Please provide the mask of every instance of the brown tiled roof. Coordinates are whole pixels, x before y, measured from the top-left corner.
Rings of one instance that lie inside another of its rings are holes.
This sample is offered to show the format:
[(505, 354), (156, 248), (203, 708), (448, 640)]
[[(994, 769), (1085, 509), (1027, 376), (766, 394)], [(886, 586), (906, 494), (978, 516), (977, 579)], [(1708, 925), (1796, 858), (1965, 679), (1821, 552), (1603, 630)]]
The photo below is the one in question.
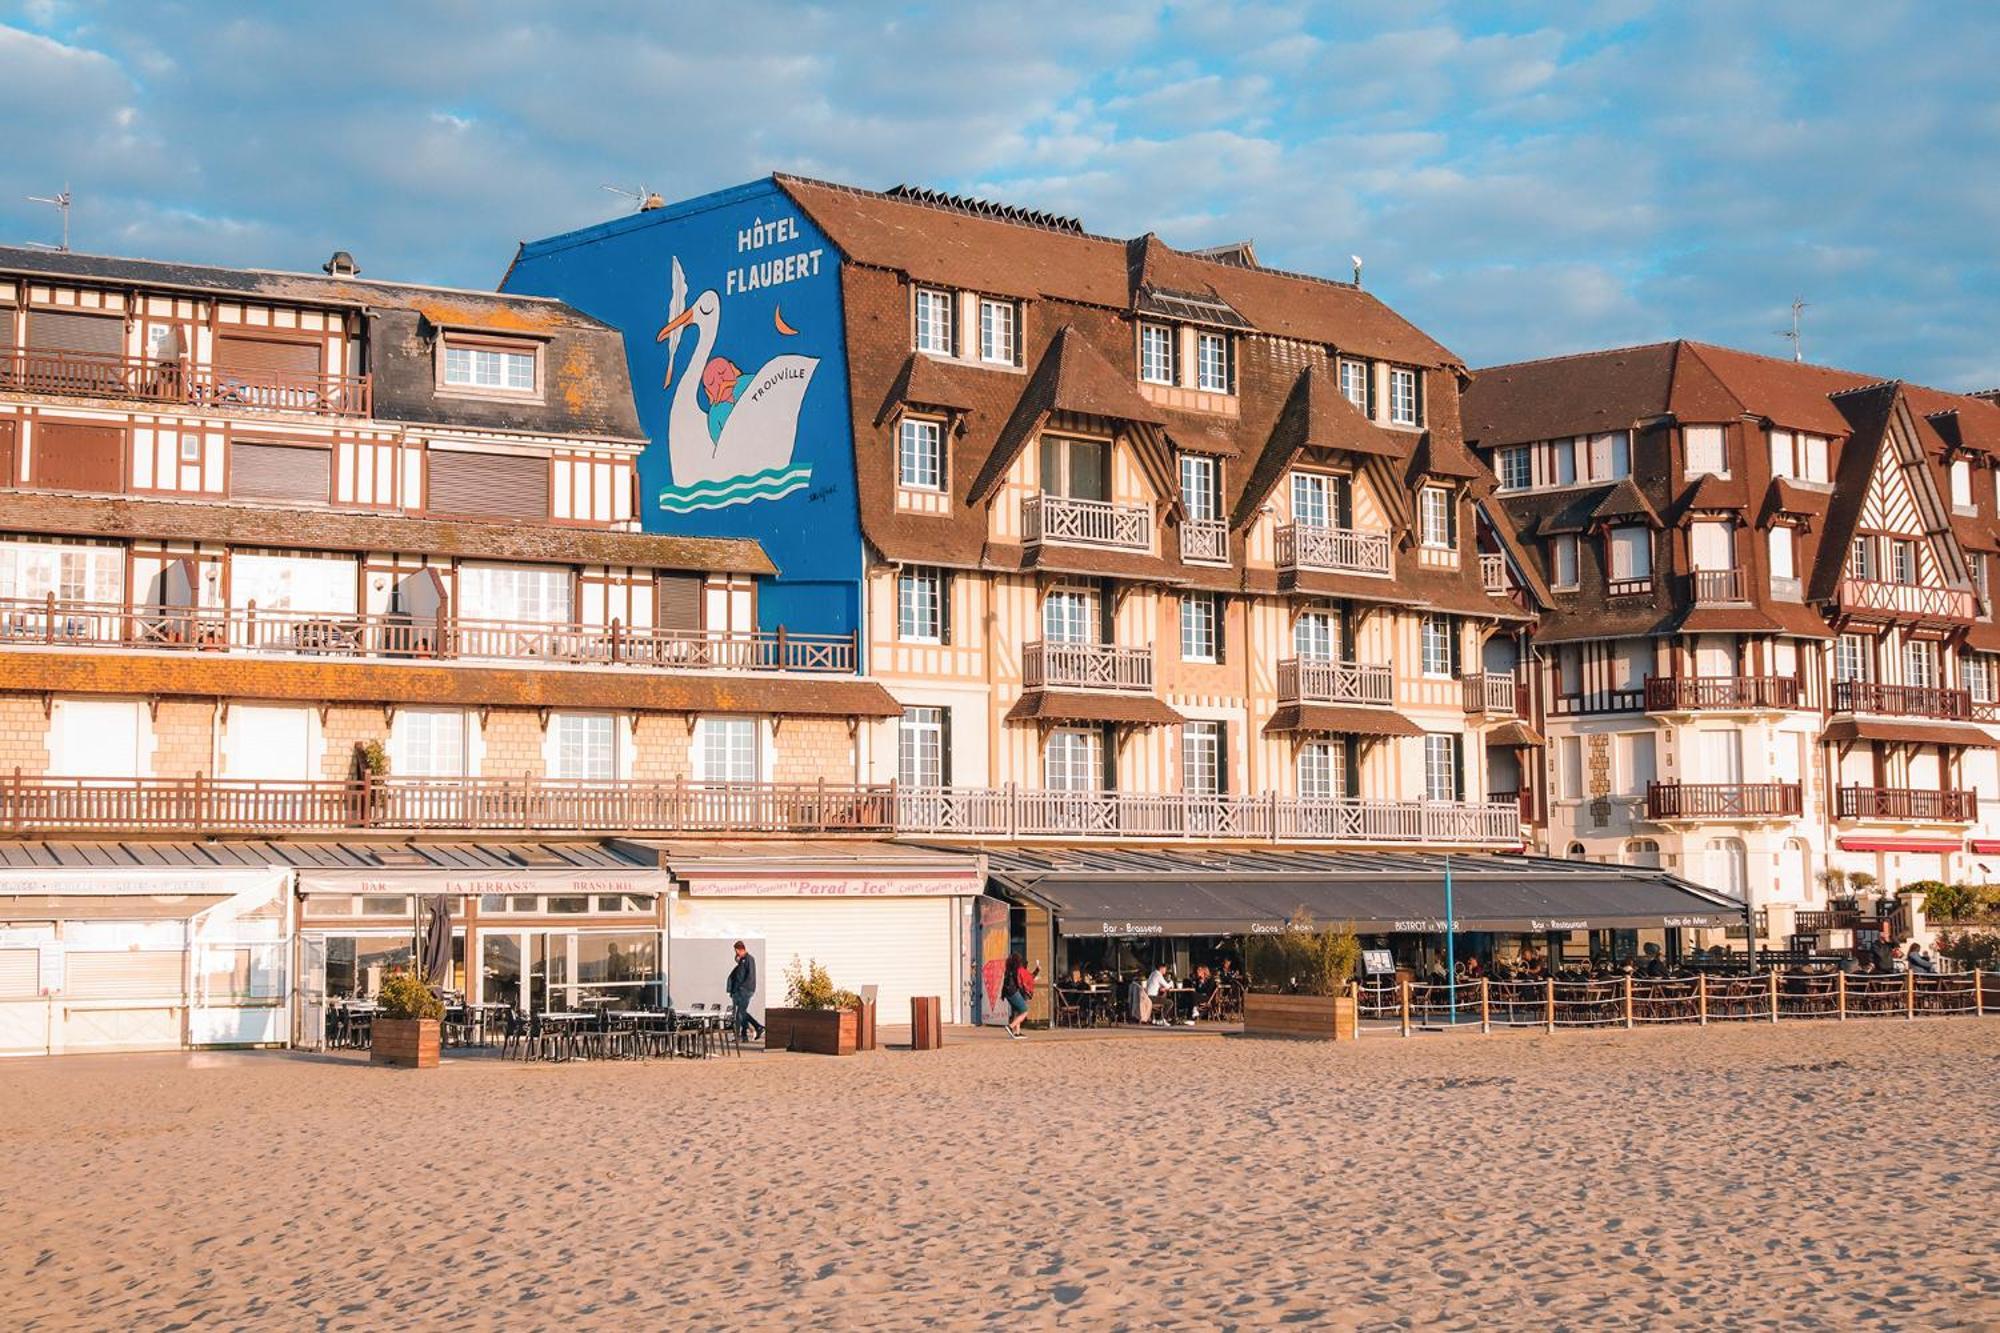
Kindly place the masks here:
[(84, 496), (13, 491), (0, 500), (0, 530), (63, 536), (200, 541), (241, 545), (336, 551), (411, 552), (490, 559), (758, 574), (776, 570), (755, 540), (604, 531), (558, 525), (428, 519), (350, 511)]
[(1746, 480), (1740, 476), (1725, 477), (1714, 474), (1707, 474), (1700, 478), (1688, 492), (1681, 506), (1683, 516), (1698, 512), (1717, 512), (1742, 513), (1749, 505)]
[(1946, 745), (1973, 748), (1996, 748), (2000, 743), (1983, 728), (1967, 724), (1848, 717), (1836, 719), (1827, 724), (1822, 734), (1823, 741), (1845, 744), (1860, 741), (1881, 741), (1901, 743)]
[(694, 675), (665, 672), (412, 665), (338, 660), (295, 661), (202, 654), (171, 656), (17, 652), (0, 654), (0, 692), (75, 693), (374, 704), (568, 708), (683, 713), (774, 714), (784, 716), (899, 717), (901, 708), (879, 684), (854, 678)]
[(1737, 406), (1737, 411), (1724, 416), (1694, 414), (1690, 404), (1674, 403), (1674, 412), (1684, 421), (1724, 421), (1744, 412), (1770, 420), (1779, 427), (1833, 436), (1843, 434), (1848, 427), (1840, 412), (1829, 402), (1828, 395), (1856, 386), (1857, 377), (1836, 370), (1709, 344), (1683, 342), (1684, 354), (1711, 372)]
[(1516, 748), (1543, 746), (1546, 742), (1542, 735), (1527, 722), (1516, 719), (1504, 723), (1487, 732), (1484, 738), (1486, 745)]
[(1674, 628), (1680, 632), (1725, 632), (1768, 633), (1778, 631), (1781, 627), (1771, 616), (1757, 606), (1694, 606), (1689, 609)]
[[(967, 494), (971, 504), (981, 502), (997, 488), (1014, 461), (1055, 413), (1061, 412), (1131, 425), (1164, 425), (1162, 414), (1140, 396), (1129, 379), (1116, 371), (1067, 323), (1056, 331), (999, 434), (997, 442)], [(1167, 479), (1156, 474), (1156, 483)]]
[(1799, 483), (1788, 478), (1774, 478), (1767, 493), (1764, 512), (1766, 516), (1776, 513), (1817, 518), (1826, 516), (1832, 497), (1828, 491)]
[(1657, 344), (1498, 366), (1475, 371), (1462, 400), (1465, 438), (1482, 448), (1630, 428), (1634, 422), (1666, 412), (1672, 386), (1675, 343)]
[(1318, 703), (1281, 705), (1263, 729), (1272, 734), (1299, 732), (1348, 734), (1363, 736), (1400, 737), (1422, 735), (1422, 728), (1408, 718), (1385, 709)]
[(1102, 693), (1038, 689), (1025, 692), (1005, 716), (1005, 721), (1102, 722), (1145, 727), (1180, 724), (1184, 720), (1181, 714), (1155, 696), (1135, 693)]
[(1617, 483), (1590, 509), (1589, 518), (1592, 524), (1637, 518), (1654, 528), (1662, 526), (1660, 516), (1632, 478), (1628, 476)]
[(967, 382), (972, 373), (957, 365), (949, 365), (935, 357), (912, 352), (884, 399), (876, 418), (877, 425), (887, 421), (901, 406), (953, 409), (969, 408), (977, 398), (977, 389)]
[(1035, 225), (781, 174), (774, 179), (853, 262), (900, 272), (917, 281), (1032, 300), (1046, 298), (1129, 311), (1137, 288), (1143, 285), (1179, 292), (1213, 294), (1260, 332), (1333, 346), (1353, 354), (1423, 366), (1457, 365), (1457, 358), (1368, 293), (1350, 284), (1260, 268), (1248, 268), (1173, 249), (1154, 239), (1135, 260), (1131, 242)]
[[(1333, 382), (1329, 371), (1311, 364), (1299, 373), (1272, 427), (1255, 466), (1236, 503), (1231, 524), (1232, 531), (1244, 531), (1302, 453), (1309, 448), (1408, 462), (1417, 444), (1416, 436), (1388, 431), (1367, 420)], [(1398, 472), (1377, 466), (1370, 469), (1381, 488), (1393, 493), (1401, 489)]]

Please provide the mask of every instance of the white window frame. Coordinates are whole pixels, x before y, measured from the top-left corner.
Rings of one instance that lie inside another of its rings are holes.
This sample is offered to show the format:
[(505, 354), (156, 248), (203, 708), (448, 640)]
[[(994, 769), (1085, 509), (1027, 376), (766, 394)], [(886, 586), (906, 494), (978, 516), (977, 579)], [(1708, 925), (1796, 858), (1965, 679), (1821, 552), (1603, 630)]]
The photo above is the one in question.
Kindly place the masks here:
[(1369, 380), (1370, 371), (1369, 362), (1343, 359), (1339, 363), (1339, 383), (1344, 395), (1364, 417), (1368, 415)]
[(905, 707), (898, 728), (898, 784), (904, 788), (930, 789), (946, 787), (945, 709), (939, 706), (916, 705)]
[(1964, 458), (1952, 460), (1949, 470), (1949, 477), (1951, 504), (1956, 511), (1971, 512), (1974, 508), (1973, 491), (1970, 461)]
[(1695, 424), (1684, 426), (1685, 477), (1692, 478), (1707, 475), (1730, 476), (1724, 428), (1720, 425)]
[(1346, 795), (1346, 754), (1343, 745), (1331, 740), (1313, 740), (1299, 746), (1296, 763), (1296, 779), (1299, 798), (1303, 800), (1330, 801), (1344, 799)]
[(1452, 635), (1456, 630), (1455, 622), (1444, 616), (1423, 616), (1420, 622), (1421, 671), (1424, 677), (1432, 679), (1452, 679)]
[(1300, 612), (1293, 622), (1293, 654), (1298, 660), (1313, 662), (1331, 662), (1339, 657), (1340, 644), (1334, 614), (1323, 608), (1310, 608)]
[(1219, 474), (1218, 460), (1208, 455), (1184, 453), (1180, 455), (1180, 475), (1182, 503), (1189, 520), (1212, 522), (1220, 519)]
[(400, 777), (456, 778), (474, 775), (471, 741), (472, 729), (466, 725), (466, 712), (460, 709), (399, 708), (396, 712), (391, 730), (392, 774)]
[(1196, 348), (1197, 388), (1205, 392), (1224, 394), (1233, 393), (1230, 338), (1227, 334), (1204, 331), (1196, 331)]
[(1189, 795), (1210, 796), (1220, 795), (1225, 789), (1225, 757), (1223, 749), (1223, 723), (1212, 720), (1189, 720), (1183, 724), (1181, 740), (1182, 792)]
[(1551, 589), (1556, 590), (1573, 590), (1580, 586), (1580, 551), (1578, 537), (1574, 534), (1558, 534), (1551, 539)]
[(1044, 785), (1047, 790), (1094, 794), (1104, 789), (1103, 734), (1094, 730), (1078, 728), (1057, 728), (1050, 731), (1044, 745)]
[(441, 352), (440, 383), (444, 388), (480, 394), (500, 394), (532, 396), (538, 392), (540, 359), (539, 349), (531, 346), (501, 347), (454, 340), (448, 333), (443, 340)]
[(1015, 302), (981, 297), (979, 304), (980, 334), (980, 359), (984, 364), (1017, 365), (1018, 316)]
[(1291, 473), (1292, 520), (1295, 525), (1323, 529), (1331, 528), (1337, 519), (1333, 479), (1329, 474), (1296, 470)]
[(1435, 802), (1454, 802), (1462, 799), (1459, 787), (1458, 757), (1461, 738), (1456, 733), (1428, 732), (1423, 735), (1424, 781), (1425, 800)]
[(1176, 333), (1174, 326), (1152, 322), (1141, 322), (1139, 326), (1139, 376), (1143, 383), (1172, 387), (1176, 382), (1174, 371), (1174, 344)]
[(757, 718), (736, 716), (722, 717), (705, 716), (698, 719), (695, 739), (696, 757), (703, 785), (742, 785), (759, 782), (762, 777), (759, 728)]
[(1045, 642), (1088, 645), (1099, 643), (1101, 636), (1097, 596), (1092, 590), (1073, 586), (1055, 586), (1044, 594), (1042, 610), (1043, 637)]
[(898, 435), (898, 485), (904, 489), (942, 491), (944, 475), (943, 446), (944, 422), (935, 418), (907, 415), (900, 420)]
[(1903, 685), (1929, 689), (1937, 688), (1941, 683), (1941, 663), (1936, 643), (1920, 640), (1909, 640), (1902, 644)]
[(897, 638), (903, 642), (938, 643), (942, 640), (944, 581), (943, 571), (930, 567), (905, 566), (897, 572)]
[(618, 716), (608, 713), (557, 713), (550, 720), (549, 760), (552, 778), (568, 781), (605, 782), (617, 780), (620, 775), (620, 730)]
[(1181, 656), (1183, 661), (1212, 664), (1220, 660), (1221, 614), (1219, 599), (1213, 593), (1189, 593), (1180, 597), (1180, 620)]
[(954, 355), (956, 341), (954, 325), (955, 307), (954, 293), (947, 290), (928, 287), (916, 287), (913, 296), (913, 335), (917, 351), (948, 357)]
[(1418, 398), (1418, 371), (1402, 367), (1391, 367), (1389, 374), (1390, 424), (1399, 426), (1414, 427), (1421, 425), (1421, 413)]
[(1420, 539), (1423, 546), (1433, 549), (1453, 550), (1451, 509), (1453, 498), (1448, 488), (1434, 485), (1420, 487)]
[(1499, 488), (1504, 491), (1525, 491), (1533, 488), (1533, 457), (1531, 449), (1523, 444), (1500, 448), (1496, 451), (1495, 467)]
[(1650, 580), (1652, 576), (1652, 535), (1650, 530), (1642, 525), (1627, 525), (1612, 528), (1608, 536), (1610, 563), (1609, 579), (1613, 582), (1633, 582)]
[(1839, 681), (1868, 681), (1872, 679), (1872, 658), (1867, 640), (1858, 635), (1842, 634), (1834, 642), (1833, 662), (1834, 680)]

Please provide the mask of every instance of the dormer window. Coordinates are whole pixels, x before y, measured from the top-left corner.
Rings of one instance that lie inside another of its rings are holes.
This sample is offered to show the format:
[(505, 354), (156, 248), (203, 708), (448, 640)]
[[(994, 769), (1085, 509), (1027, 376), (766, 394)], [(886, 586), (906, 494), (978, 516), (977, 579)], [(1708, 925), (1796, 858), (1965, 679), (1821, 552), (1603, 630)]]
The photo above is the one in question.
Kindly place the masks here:
[(1525, 446), (1509, 446), (1496, 451), (1496, 470), (1500, 489), (1508, 491), (1529, 490), (1532, 485), (1532, 457), (1530, 449)]
[(943, 465), (942, 452), (942, 423), (934, 418), (904, 417), (900, 423), (899, 438), (899, 484), (906, 489), (938, 490), (942, 488)]
[(982, 297), (980, 304), (980, 360), (986, 364), (1017, 365), (1016, 306), (1012, 302)]
[(1146, 383), (1162, 385), (1176, 384), (1174, 331), (1167, 325), (1142, 323), (1140, 327), (1140, 379)]
[(1418, 372), (1412, 369), (1392, 368), (1389, 375), (1391, 424), (1402, 426), (1417, 426), (1421, 424), (1421, 407), (1419, 397)]
[(1371, 415), (1369, 411), (1369, 370), (1367, 362), (1344, 360), (1339, 363), (1339, 380), (1342, 393), (1364, 416)]
[(1203, 391), (1217, 393), (1229, 393), (1233, 391), (1233, 369), (1230, 337), (1221, 333), (1202, 332), (1197, 334), (1197, 387)]
[(517, 344), (462, 338), (447, 334), (443, 344), (442, 386), (475, 392), (531, 395), (538, 391), (538, 349), (531, 344)]
[(918, 287), (914, 294), (915, 343), (917, 351), (946, 356), (955, 355), (954, 302), (952, 292)]
[(1455, 549), (1455, 514), (1450, 491), (1442, 486), (1425, 486), (1420, 491), (1420, 540), (1424, 546), (1436, 549)]

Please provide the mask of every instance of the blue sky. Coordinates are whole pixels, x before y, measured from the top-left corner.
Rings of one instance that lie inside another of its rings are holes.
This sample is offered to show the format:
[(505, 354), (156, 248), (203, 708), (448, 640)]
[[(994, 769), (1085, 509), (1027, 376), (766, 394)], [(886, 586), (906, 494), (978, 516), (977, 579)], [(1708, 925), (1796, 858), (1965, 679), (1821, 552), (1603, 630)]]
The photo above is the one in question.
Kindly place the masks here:
[(516, 241), (598, 221), (627, 207), (604, 183), (684, 197), (781, 169), (878, 187), (915, 182), (1076, 214), (1093, 230), (1194, 246), (1252, 237), (1265, 263), (1344, 277), (1358, 252), (1368, 285), (1474, 365), (1684, 335), (1780, 354), (1790, 300), (1803, 295), (1810, 359), (1955, 388), (1999, 386), (2000, 7), (1984, 3), (1800, 2), (1167, 5), (1113, 0), (878, 6), (462, 3), (199, 4), (0, 2), (0, 239), (54, 239), (54, 213), (21, 197), (73, 185), (76, 249), (304, 269), (343, 246), (373, 275), (485, 287), (496, 282)]

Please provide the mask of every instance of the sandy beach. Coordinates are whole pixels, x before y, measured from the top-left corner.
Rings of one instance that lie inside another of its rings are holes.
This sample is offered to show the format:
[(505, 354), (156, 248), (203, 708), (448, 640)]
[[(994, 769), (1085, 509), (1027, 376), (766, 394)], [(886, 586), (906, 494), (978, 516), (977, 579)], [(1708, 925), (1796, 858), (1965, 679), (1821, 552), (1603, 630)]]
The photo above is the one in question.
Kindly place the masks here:
[(1371, 1039), (1341, 1048), (1232, 1039), (976, 1042), (929, 1054), (885, 1051), (846, 1060), (778, 1055), (729, 1062), (547, 1067), (472, 1058), (424, 1075), (280, 1053), (79, 1058), (0, 1065), (1, 1323), (11, 1328), (536, 1326), (1023, 1325), (1174, 1327), (1301, 1323), (1330, 1327), (1961, 1326), (2000, 1323), (2000, 1239), (1993, 1226), (1994, 1163), (2000, 1159), (2000, 1023), (1952, 1021), (1492, 1038)]

